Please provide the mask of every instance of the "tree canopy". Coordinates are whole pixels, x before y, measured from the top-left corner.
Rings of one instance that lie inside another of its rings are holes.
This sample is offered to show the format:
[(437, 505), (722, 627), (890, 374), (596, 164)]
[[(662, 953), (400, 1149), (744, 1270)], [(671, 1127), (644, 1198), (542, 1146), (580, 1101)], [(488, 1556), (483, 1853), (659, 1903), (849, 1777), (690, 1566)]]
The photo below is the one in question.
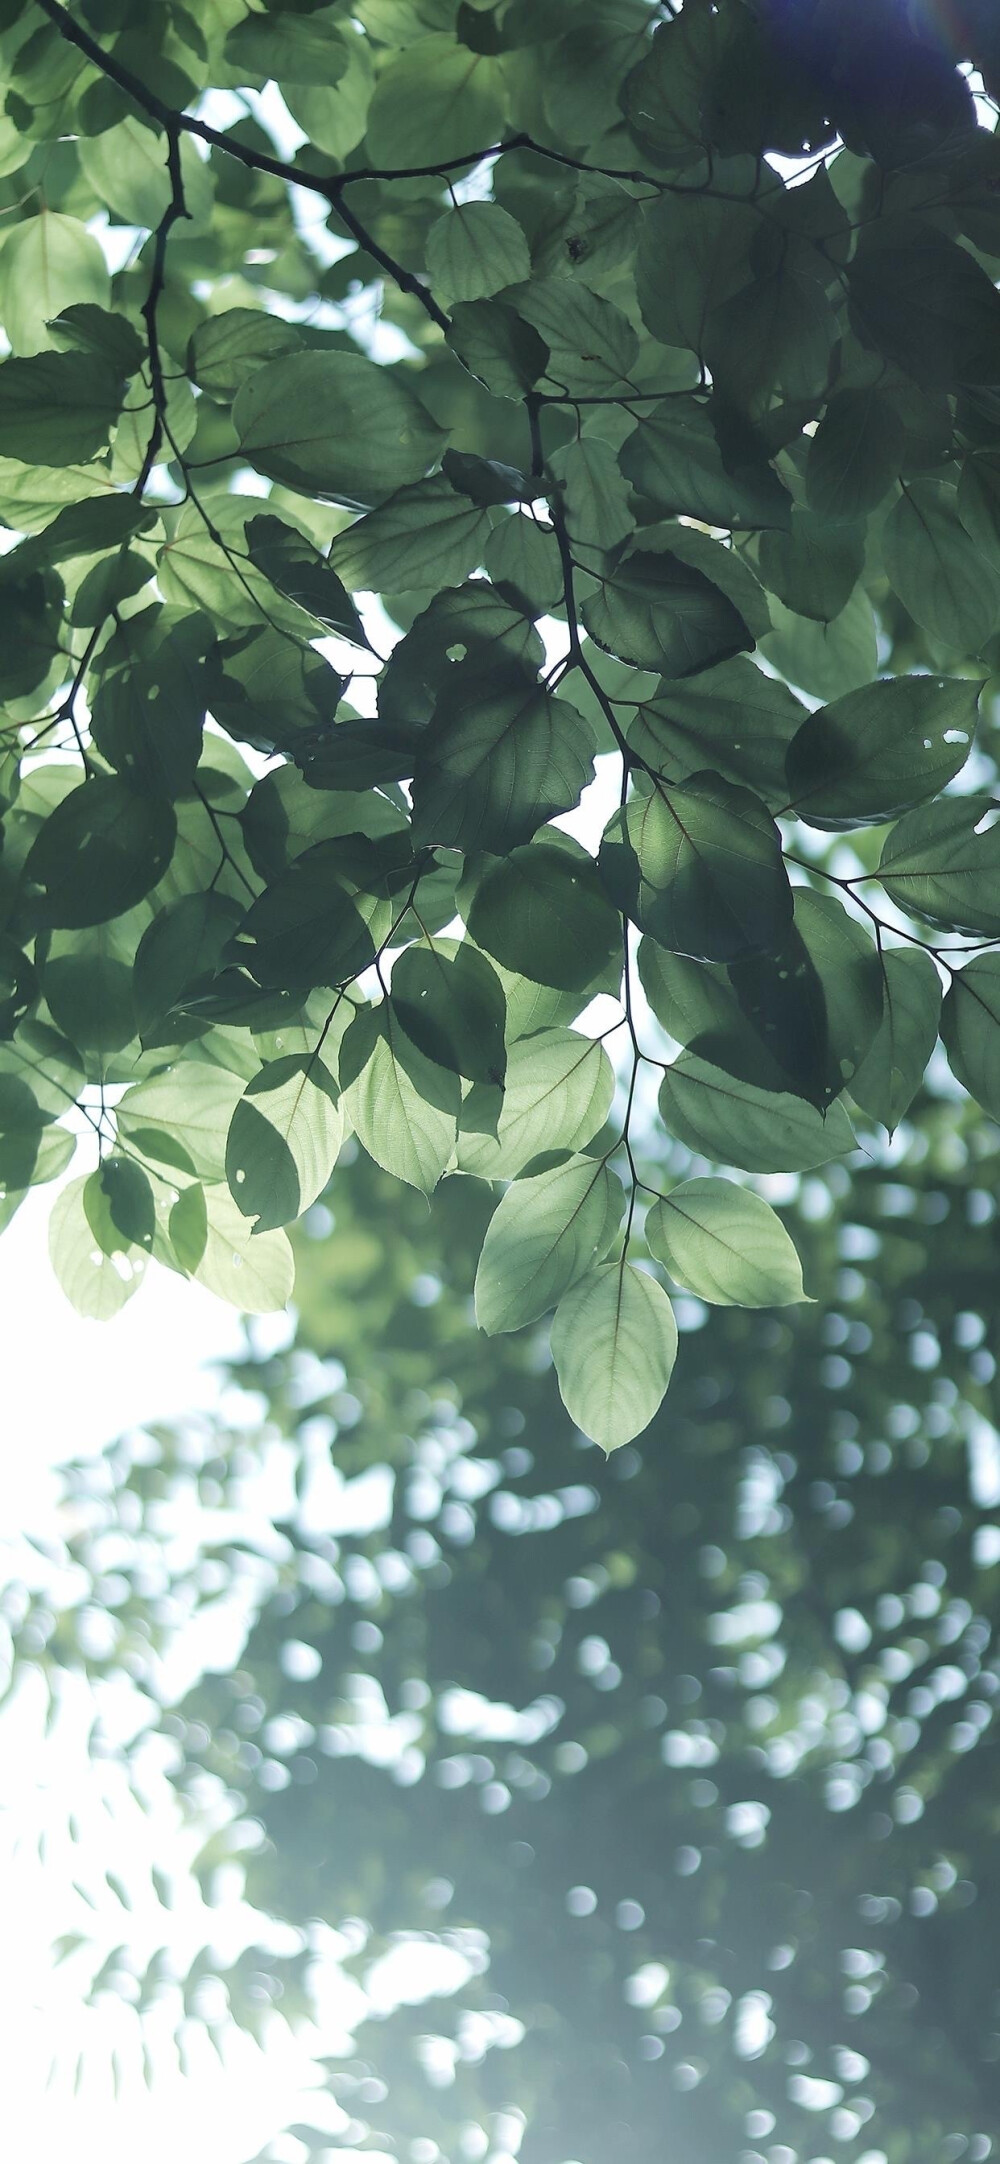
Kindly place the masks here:
[[(50, 1246), (59, 1281), (85, 1315), (113, 1315), (154, 1262), (193, 1276), (248, 1311), (282, 1306), (293, 1287), (288, 1227), (326, 1187), (348, 1130), (383, 1171), (427, 1194), (456, 1177), (499, 1197), (474, 1274), (479, 1326), (505, 1333), (554, 1310), (553, 1355), (575, 1421), (609, 1451), (645, 1429), (667, 1388), (677, 1344), (668, 1286), (723, 1305), (779, 1306), (804, 1296), (793, 1246), (753, 1178), (860, 1159), (903, 1122), (941, 1037), (959, 1092), (1000, 1113), (1000, 841), (995, 799), (993, 671), (1000, 662), (1000, 150), (968, 63), (997, 85), (997, 29), (982, 7), (813, 0), (362, 0), (346, 3), (3, 0), (0, 160), (0, 472), (3, 747), (0, 1159), (7, 1219), (30, 1186), (65, 1172), (83, 1111), (100, 1155), (57, 1193)], [(658, 1076), (660, 1132), (691, 1152), (691, 1178), (665, 1188), (636, 1174), (634, 1119)], [(597, 849), (566, 830), (604, 755), (620, 776)]]

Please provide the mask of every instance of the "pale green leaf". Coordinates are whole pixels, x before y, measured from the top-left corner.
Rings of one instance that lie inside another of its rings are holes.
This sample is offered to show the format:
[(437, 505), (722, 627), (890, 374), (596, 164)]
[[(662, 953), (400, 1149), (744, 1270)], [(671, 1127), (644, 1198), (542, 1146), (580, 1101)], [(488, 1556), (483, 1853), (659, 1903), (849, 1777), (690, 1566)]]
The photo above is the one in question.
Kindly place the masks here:
[(619, 1180), (600, 1159), (575, 1157), (550, 1171), (514, 1182), (505, 1192), (488, 1228), (477, 1272), (475, 1290), (477, 1322), (487, 1334), (514, 1330), (536, 1320), (604, 1256), (620, 1222), (625, 1202)]
[(646, 1429), (659, 1407), (668, 1386), (677, 1352), (677, 1329), (671, 1304), (662, 1288), (644, 1271), (622, 1261), (602, 1264), (573, 1287), (559, 1303), (552, 1328), (552, 1351), (562, 1398), (579, 1429), (608, 1453), (626, 1444)]
[(653, 1204), (646, 1218), (645, 1233), (651, 1254), (680, 1286), (710, 1303), (754, 1308), (787, 1305), (805, 1299), (800, 1262), (794, 1244), (773, 1209), (755, 1193), (723, 1179), (704, 1178), (683, 1182)]

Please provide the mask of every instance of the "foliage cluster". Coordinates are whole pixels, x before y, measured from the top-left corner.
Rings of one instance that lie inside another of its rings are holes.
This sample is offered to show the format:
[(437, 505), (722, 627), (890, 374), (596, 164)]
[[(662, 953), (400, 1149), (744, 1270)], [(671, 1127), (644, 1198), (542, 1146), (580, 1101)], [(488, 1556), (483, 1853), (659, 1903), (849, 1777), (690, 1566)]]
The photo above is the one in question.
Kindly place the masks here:
[[(933, 9), (784, 0), (358, 0), (137, 4), (137, 0), (2, 0), (0, 313), (11, 351), (0, 367), (4, 747), (0, 1151), (5, 1213), (69, 1162), (81, 1102), (101, 1161), (61, 1189), (51, 1217), (55, 1270), (84, 1314), (112, 1315), (155, 1259), (253, 1311), (282, 1305), (293, 1284), (287, 1226), (325, 1189), (348, 1128), (382, 1169), (428, 1194), (447, 1175), (504, 1186), (477, 1265), (477, 1316), (487, 1332), (516, 1331), (555, 1307), (553, 1350), (566, 1406), (607, 1450), (644, 1430), (663, 1396), (677, 1346), (666, 1282), (712, 1302), (767, 1306), (802, 1298), (795, 1250), (751, 1176), (809, 1170), (900, 1124), (941, 1034), (958, 1084), (1000, 1114), (1000, 828), (995, 825), (991, 673), (1000, 662), (1000, 152), (959, 62), (973, 55), (993, 83), (995, 32), (968, 6), (945, 41)], [(661, 1128), (693, 1153), (693, 1178), (663, 1190), (638, 1178), (631, 1126), (641, 1073), (658, 1069)], [(621, 797), (595, 854), (565, 830), (604, 752), (619, 759)], [(624, 1045), (620, 1098), (607, 1043)]]

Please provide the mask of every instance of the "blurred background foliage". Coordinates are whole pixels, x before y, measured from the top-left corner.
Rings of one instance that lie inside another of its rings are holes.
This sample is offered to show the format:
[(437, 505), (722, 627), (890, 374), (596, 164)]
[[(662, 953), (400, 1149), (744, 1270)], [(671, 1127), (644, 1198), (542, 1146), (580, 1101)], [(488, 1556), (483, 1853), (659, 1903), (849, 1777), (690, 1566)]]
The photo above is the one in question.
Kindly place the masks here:
[[(768, 1185), (801, 1247), (812, 1306), (775, 1315), (680, 1304), (681, 1356), (667, 1407), (645, 1437), (607, 1462), (575, 1433), (560, 1405), (542, 1336), (486, 1341), (472, 1327), (468, 1294), (485, 1190), (451, 1178), (429, 1206), (357, 1158), (338, 1169), (334, 1216), (317, 1205), (299, 1233), (298, 1324), (290, 1345), (249, 1341), (222, 1415), (146, 1433), (65, 1474), (61, 1547), (5, 1594), (16, 1682), (42, 1671), (55, 1706), (71, 1672), (129, 1678), (146, 1708), (137, 1741), (102, 1745), (126, 1766), (158, 1735), (199, 1849), (207, 1928), (172, 2001), (198, 2024), (313, 2025), (335, 1974), (358, 1984), (346, 2032), (329, 2052), (324, 2113), (263, 2150), (294, 2161), (360, 2149), (418, 2164), (612, 2164), (733, 2164), (987, 2159), (1000, 2141), (995, 1614), (1000, 1580), (1000, 1446), (994, 1426), (998, 1131), (951, 1095), (927, 1092), (884, 1153)], [(241, 1871), (256, 1912), (283, 1928), (222, 1963), (212, 1945), (211, 1904), (218, 1871)], [(111, 1984), (132, 2001), (136, 2038), (165, 1978), (130, 1955), (125, 1913)], [(670, 1173), (700, 1167), (675, 1145)]]

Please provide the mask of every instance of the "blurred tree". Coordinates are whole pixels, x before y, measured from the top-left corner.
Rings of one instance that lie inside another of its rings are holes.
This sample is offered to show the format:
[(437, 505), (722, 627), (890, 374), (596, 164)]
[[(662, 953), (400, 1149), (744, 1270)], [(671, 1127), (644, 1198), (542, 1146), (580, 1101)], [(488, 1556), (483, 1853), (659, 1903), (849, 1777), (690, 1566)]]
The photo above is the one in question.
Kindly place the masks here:
[[(178, 1602), (235, 1601), (250, 1625), (238, 1666), (202, 1681), (167, 1718), (193, 1798), (212, 1776), (268, 1836), (245, 1860), (255, 1901), (305, 1934), (283, 1986), (306, 2009), (336, 1955), (368, 1986), (359, 2061), (331, 2062), (332, 2089), (347, 2114), (338, 2142), (420, 2159), (519, 2156), (525, 2164), (643, 2164), (665, 2138), (679, 2164), (800, 2158), (985, 2159), (1000, 2136), (997, 2096), (995, 1618), (1000, 1572), (1000, 1445), (990, 1419), (997, 1298), (996, 1133), (928, 1096), (886, 1160), (809, 1178), (787, 1207), (817, 1304), (779, 1318), (684, 1304), (678, 1378), (668, 1415), (606, 1467), (566, 1420), (539, 1340), (482, 1341), (468, 1326), (466, 1258), (480, 1235), (474, 1186), (448, 1181), (428, 1214), (359, 1157), (340, 1174), (333, 1225), (322, 1205), (305, 1222), (296, 1341), (238, 1368), (249, 1427), (188, 1426), (140, 1452), (74, 1552), (89, 1569), (119, 1510), (128, 1525), (108, 1659), (158, 1686), (149, 1638), (177, 1633)], [(446, 2003), (391, 2006), (398, 1949), (412, 1938), (470, 1972)], [(165, 1530), (204, 1509), (197, 1561), (172, 1576)], [(61, 1665), (79, 1659), (77, 1610), (59, 1618), (44, 1657)], [(231, 1977), (236, 2017), (257, 2013)]]

